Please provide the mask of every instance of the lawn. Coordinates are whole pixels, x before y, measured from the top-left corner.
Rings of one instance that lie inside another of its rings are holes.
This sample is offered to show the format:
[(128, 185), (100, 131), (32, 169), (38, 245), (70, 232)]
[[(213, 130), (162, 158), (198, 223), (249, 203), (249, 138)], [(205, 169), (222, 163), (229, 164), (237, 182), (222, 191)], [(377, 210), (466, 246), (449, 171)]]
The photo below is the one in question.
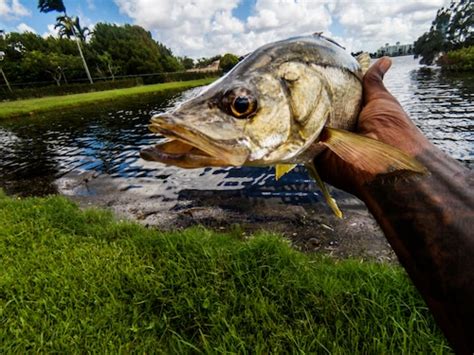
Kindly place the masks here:
[(177, 89), (182, 89), (205, 85), (210, 83), (216, 79), (214, 78), (203, 79), (188, 81), (164, 83), (152, 85), (140, 86), (129, 88), (102, 91), (96, 92), (39, 98), (13, 101), (0, 102), (0, 119), (25, 115), (71, 107), (76, 107), (81, 105), (104, 101), (108, 101), (135, 95)]
[(219, 353), (223, 352), (256, 353), (287, 353), (312, 352), (337, 354), (370, 353), (451, 353), (425, 305), (401, 268), (397, 266), (349, 260), (339, 261), (316, 255), (303, 254), (291, 248), (287, 240), (267, 232), (244, 238), (238, 230), (225, 234), (197, 228), (167, 233), (145, 228), (130, 222), (119, 220), (109, 213), (101, 210), (81, 210), (63, 197), (18, 199), (0, 194), (0, 353), (50, 352), (65, 353)]

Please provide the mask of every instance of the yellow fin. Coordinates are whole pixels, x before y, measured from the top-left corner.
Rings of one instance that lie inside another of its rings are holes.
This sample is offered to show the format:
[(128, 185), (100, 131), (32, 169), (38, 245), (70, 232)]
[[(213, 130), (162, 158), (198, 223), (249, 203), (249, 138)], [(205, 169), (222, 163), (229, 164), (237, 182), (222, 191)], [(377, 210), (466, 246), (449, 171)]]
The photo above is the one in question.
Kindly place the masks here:
[(393, 172), (399, 170), (404, 170), (422, 174), (428, 173), (426, 168), (414, 158), (409, 156), (400, 150), (377, 140), (342, 130), (325, 127), (322, 133), (320, 143), (323, 144), (345, 161), (361, 170), (375, 175)]
[(339, 218), (343, 218), (343, 215), (336, 202), (334, 198), (332, 198), (325, 184), (320, 177), (313, 163), (309, 163), (305, 165), (305, 166), (310, 174), (315, 180), (320, 188), (327, 203), (330, 207), (335, 215)]
[(361, 68), (363, 75), (365, 75), (365, 74), (369, 68), (371, 60), (369, 53), (365, 52), (364, 52), (360, 54), (356, 57), (356, 58)]
[(275, 179), (278, 180), (287, 173), (294, 169), (296, 166), (296, 164), (277, 164), (275, 167)]

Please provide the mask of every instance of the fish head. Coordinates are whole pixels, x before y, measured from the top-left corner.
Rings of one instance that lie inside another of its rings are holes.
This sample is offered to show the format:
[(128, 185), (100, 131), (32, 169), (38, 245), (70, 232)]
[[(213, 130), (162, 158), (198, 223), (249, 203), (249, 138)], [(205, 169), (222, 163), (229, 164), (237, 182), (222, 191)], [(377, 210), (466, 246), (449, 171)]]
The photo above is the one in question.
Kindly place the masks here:
[(212, 85), (198, 96), (182, 104), (170, 112), (156, 115), (152, 118), (150, 127), (152, 131), (168, 137), (170, 141), (145, 149), (141, 153), (142, 158), (187, 168), (195, 168), (207, 166), (265, 166), (283, 163), (297, 163), (299, 157), (317, 138), (330, 114), (330, 93), (323, 78), (307, 64), (294, 61), (285, 61), (273, 64), (271, 57), (255, 58), (250, 67), (243, 61), (224, 77)]

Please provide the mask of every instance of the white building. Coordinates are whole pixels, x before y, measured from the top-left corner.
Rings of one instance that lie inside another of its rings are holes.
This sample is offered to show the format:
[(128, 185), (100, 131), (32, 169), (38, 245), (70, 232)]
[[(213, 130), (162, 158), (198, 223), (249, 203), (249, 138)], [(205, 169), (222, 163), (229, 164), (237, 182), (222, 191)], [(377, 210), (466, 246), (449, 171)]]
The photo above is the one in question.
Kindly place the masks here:
[(377, 50), (377, 57), (380, 57), (385, 55), (390, 56), (401, 56), (406, 55), (413, 54), (413, 44), (399, 44), (401, 43), (397, 41), (395, 45), (391, 45), (388, 43), (385, 44), (385, 46), (381, 47)]

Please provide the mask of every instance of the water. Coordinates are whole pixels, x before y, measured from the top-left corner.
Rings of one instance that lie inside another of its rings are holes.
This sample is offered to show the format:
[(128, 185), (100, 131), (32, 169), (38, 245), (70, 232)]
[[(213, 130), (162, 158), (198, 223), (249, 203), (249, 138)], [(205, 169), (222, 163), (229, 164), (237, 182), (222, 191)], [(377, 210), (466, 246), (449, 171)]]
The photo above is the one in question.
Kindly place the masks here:
[[(278, 182), (274, 180), (272, 169), (240, 168), (183, 170), (141, 160), (138, 154), (142, 148), (156, 143), (158, 138), (147, 130), (150, 113), (164, 111), (186, 96), (193, 95), (198, 88), (183, 93), (153, 94), (130, 101), (70, 110), (63, 112), (11, 120), (0, 124), (0, 187), (11, 194), (32, 195), (43, 195), (58, 192), (58, 178), (85, 175), (88, 179), (106, 176), (120, 182), (123, 190), (134, 190), (138, 193), (146, 185), (155, 187), (147, 194), (160, 195), (164, 199), (191, 198), (194, 192), (233, 191), (245, 196), (278, 198), (285, 203), (303, 203), (321, 200), (317, 189), (302, 168), (298, 168)], [(446, 152), (470, 168), (474, 166), (473, 159), (474, 75), (446, 75), (435, 69), (421, 69), (411, 57), (394, 58), (394, 63), (385, 80), (387, 86), (430, 140)], [(101, 194), (100, 189), (76, 189), (75, 194)]]
[(409, 115), (429, 139), (441, 149), (467, 166), (472, 169), (474, 165), (474, 73), (452, 74), (444, 74), (439, 69), (421, 68), (412, 57), (407, 56), (394, 58), (393, 66), (386, 76), (385, 81), (387, 86), (400, 102)]

